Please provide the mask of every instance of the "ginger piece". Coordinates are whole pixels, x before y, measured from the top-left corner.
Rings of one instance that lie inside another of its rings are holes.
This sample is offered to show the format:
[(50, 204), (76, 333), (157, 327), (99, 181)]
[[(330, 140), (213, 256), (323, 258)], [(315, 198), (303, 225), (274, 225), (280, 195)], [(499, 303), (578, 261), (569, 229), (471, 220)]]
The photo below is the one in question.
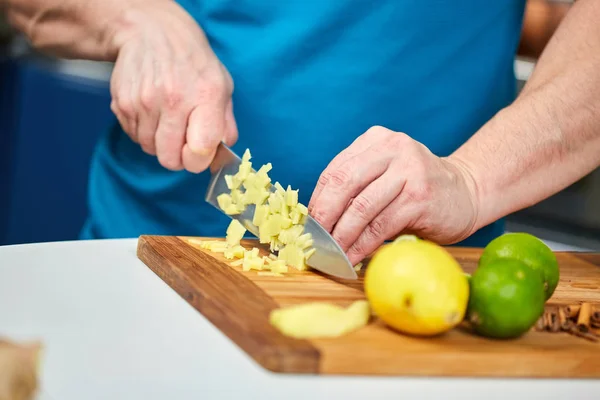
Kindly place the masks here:
[(299, 339), (322, 338), (332, 338), (341, 336), (356, 330), (364, 326), (368, 323), (371, 314), (368, 301), (364, 300), (357, 300), (348, 307), (344, 308), (328, 302), (315, 302), (281, 308), (272, 311), (269, 318), (271, 324), (283, 334), (287, 336)]
[(40, 358), (42, 346), (41, 343), (19, 344), (0, 339), (0, 400), (33, 400), (38, 391)]

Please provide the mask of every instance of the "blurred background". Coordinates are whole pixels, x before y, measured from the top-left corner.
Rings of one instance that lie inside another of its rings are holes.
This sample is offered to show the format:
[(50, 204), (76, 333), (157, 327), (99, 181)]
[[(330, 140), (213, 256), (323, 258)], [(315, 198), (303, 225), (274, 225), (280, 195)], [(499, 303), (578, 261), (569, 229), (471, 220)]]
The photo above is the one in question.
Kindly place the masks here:
[[(9, 28), (0, 11), (0, 245), (76, 239), (86, 214), (87, 177), (90, 158), (97, 139), (115, 119), (109, 108), (110, 101), (109, 84), (111, 65), (106, 63), (61, 60), (45, 57), (29, 47), (27, 41)], [(583, 249), (600, 250), (600, 168), (548, 200), (507, 217), (507, 230), (530, 232), (544, 239)], [(539, 55), (556, 27), (571, 5), (572, 0), (528, 0), (521, 43), (515, 62), (515, 70), (520, 88), (526, 82)]]

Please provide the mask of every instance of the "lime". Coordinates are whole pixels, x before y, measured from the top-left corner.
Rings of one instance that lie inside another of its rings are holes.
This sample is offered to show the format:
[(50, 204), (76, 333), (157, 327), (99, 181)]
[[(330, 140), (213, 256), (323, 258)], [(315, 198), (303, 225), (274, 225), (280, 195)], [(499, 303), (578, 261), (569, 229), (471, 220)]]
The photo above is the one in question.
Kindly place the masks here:
[(551, 249), (542, 241), (531, 234), (518, 232), (519, 233), (507, 233), (500, 236), (490, 242), (485, 248), (480, 258), (479, 263), (480, 267), (496, 259), (512, 259), (520, 261), (535, 270), (539, 271), (542, 275), (545, 293), (545, 299), (547, 300), (551, 297), (555, 290), (559, 280), (559, 266), (555, 255)]
[(467, 314), (467, 318), (472, 325), (475, 332), (483, 336), (495, 338), (513, 338), (521, 335), (530, 329), (544, 312), (545, 297), (542, 278), (540, 274), (520, 261), (508, 259), (497, 259), (481, 265), (473, 274), (470, 280), (470, 296)]
[(456, 326), (463, 320), (468, 302), (469, 285), (461, 267), (447, 250), (436, 244), (423, 240), (404, 240), (384, 245), (374, 254), (366, 270), (364, 281), (365, 293), (373, 311), (383, 322), (401, 332), (416, 335), (429, 336), (442, 333)]

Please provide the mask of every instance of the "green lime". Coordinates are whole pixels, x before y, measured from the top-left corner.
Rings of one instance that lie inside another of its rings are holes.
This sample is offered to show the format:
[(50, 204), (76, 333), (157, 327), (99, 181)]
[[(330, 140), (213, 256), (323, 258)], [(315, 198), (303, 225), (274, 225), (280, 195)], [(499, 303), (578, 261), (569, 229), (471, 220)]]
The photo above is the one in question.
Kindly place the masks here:
[(497, 259), (512, 259), (520, 261), (535, 270), (539, 271), (542, 275), (546, 301), (551, 297), (555, 290), (559, 280), (559, 266), (555, 255), (551, 249), (542, 241), (531, 234), (518, 232), (520, 233), (507, 233), (500, 236), (490, 242), (485, 248), (479, 260), (479, 267)]
[(470, 295), (467, 313), (467, 317), (475, 332), (483, 336), (504, 339), (517, 337), (530, 330), (544, 312), (545, 298), (541, 275), (520, 261), (507, 259), (497, 259), (480, 266), (472, 275), (470, 282)]

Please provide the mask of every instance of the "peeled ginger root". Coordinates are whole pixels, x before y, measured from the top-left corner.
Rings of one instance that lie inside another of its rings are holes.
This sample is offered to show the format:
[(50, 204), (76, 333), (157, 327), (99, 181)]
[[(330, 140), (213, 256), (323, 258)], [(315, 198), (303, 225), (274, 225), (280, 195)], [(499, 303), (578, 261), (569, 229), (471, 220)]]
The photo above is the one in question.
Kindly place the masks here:
[(0, 400), (27, 400), (34, 399), (38, 388), (38, 377), (39, 361), (41, 349), (41, 344), (37, 343), (22, 345), (10, 342), (0, 339)]
[(356, 330), (364, 326), (368, 323), (370, 316), (370, 310), (368, 301), (364, 300), (357, 300), (346, 308), (341, 307), (331, 303), (323, 302), (315, 302), (291, 306), (273, 310), (270, 315), (269, 319), (271, 324), (283, 334), (287, 336), (299, 339), (324, 338), (332, 338), (341, 336)]

